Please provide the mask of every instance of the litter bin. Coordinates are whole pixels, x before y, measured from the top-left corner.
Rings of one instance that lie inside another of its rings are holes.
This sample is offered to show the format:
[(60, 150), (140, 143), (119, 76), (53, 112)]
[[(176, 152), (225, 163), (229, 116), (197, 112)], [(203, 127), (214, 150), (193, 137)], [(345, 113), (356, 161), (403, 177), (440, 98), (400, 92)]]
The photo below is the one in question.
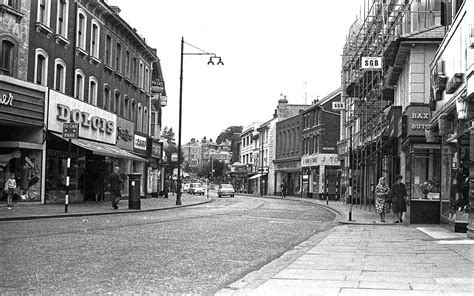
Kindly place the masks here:
[(141, 209), (140, 196), (140, 186), (141, 174), (137, 173), (132, 173), (134, 174), (128, 174), (129, 184), (129, 209), (135, 209), (139, 210)]

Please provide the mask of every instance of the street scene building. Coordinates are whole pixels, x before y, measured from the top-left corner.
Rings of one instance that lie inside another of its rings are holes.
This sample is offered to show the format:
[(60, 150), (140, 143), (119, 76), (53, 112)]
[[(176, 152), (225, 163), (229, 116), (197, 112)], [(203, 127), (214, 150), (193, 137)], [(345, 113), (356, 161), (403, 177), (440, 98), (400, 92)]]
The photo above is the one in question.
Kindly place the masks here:
[[(10, 132), (3, 133), (0, 142), (3, 174), (15, 173), (18, 178), (22, 200), (63, 203), (65, 198), (66, 179), (69, 187), (69, 199), (70, 203), (108, 198), (109, 194), (106, 180), (115, 166), (119, 166), (123, 179), (127, 180), (129, 173), (140, 174), (140, 197), (158, 191), (161, 183), (161, 144), (155, 140), (159, 137), (161, 126), (161, 108), (166, 105), (166, 94), (156, 50), (150, 47), (119, 15), (120, 9), (101, 1), (11, 1), (11, 6), (2, 7), (2, 18), (10, 24), (11, 33), (5, 32), (0, 34), (5, 56), (0, 77), (3, 97), (10, 98), (2, 106), (1, 124)], [(78, 135), (68, 143), (63, 137), (63, 125), (76, 122), (79, 126)], [(128, 180), (123, 189), (124, 196), (128, 195)], [(67, 158), (71, 158), (70, 169), (67, 169)]]

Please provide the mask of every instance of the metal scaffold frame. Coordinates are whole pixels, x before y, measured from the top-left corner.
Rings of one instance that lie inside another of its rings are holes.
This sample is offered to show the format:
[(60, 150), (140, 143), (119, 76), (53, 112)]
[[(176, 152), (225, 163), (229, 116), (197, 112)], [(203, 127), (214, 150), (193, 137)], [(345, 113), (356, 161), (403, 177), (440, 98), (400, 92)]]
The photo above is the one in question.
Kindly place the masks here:
[[(349, 36), (344, 50), (341, 79), (342, 87), (342, 100), (345, 104), (344, 116), (345, 142), (348, 147), (345, 157), (345, 168), (349, 178), (349, 186), (348, 195), (351, 206), (355, 204), (365, 208), (371, 205), (369, 199), (373, 194), (378, 178), (382, 173), (383, 149), (387, 143), (385, 135), (388, 131), (388, 121), (387, 116), (384, 112), (393, 102), (393, 89), (388, 89), (384, 82), (387, 66), (382, 64), (382, 68), (377, 70), (369, 69), (362, 69), (361, 62), (363, 57), (382, 57), (391, 43), (400, 36), (400, 25), (413, 0), (406, 1), (390, 0), (373, 0), (372, 4), (368, 10), (358, 31)], [(351, 219), (351, 211), (348, 218)]]

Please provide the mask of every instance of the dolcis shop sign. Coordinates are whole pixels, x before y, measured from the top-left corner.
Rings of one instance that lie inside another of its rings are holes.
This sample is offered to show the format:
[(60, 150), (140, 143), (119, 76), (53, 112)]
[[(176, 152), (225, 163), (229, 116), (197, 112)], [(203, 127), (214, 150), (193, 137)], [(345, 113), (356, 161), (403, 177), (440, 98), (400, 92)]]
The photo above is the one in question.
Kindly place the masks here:
[(82, 111), (78, 109), (71, 109), (67, 106), (58, 103), (57, 106), (58, 112), (57, 119), (58, 121), (76, 123), (80, 124), (82, 127), (91, 128), (94, 130), (98, 130), (106, 133), (111, 135), (114, 130), (114, 122), (105, 119), (98, 116), (92, 116), (87, 112)]

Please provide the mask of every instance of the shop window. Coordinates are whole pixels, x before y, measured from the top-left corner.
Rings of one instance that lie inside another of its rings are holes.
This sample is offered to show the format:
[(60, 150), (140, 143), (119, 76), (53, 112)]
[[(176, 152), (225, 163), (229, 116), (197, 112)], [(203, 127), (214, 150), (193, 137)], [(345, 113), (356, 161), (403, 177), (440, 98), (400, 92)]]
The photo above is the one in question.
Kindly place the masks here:
[(62, 93), (65, 93), (66, 73), (66, 65), (63, 60), (59, 58), (55, 60), (54, 87), (55, 90)]
[(90, 48), (91, 56), (92, 56), (98, 59), (99, 57), (99, 45), (100, 31), (100, 27), (98, 23), (94, 18), (91, 22), (92, 23), (91, 30), (91, 41)]
[(37, 22), (41, 23), (47, 27), (51, 26), (50, 25), (50, 7), (51, 5), (50, 0), (39, 0), (38, 3)]
[(1, 49), (0, 58), (1, 58), (0, 63), (0, 74), (10, 76), (16, 76), (16, 74), (14, 70), (15, 68), (16, 55), (17, 47), (15, 43), (9, 40), (2, 40), (1, 46), (0, 51)]
[(57, 34), (62, 36), (67, 39), (68, 19), (68, 0), (58, 0), (57, 13), (57, 21), (56, 32)]
[(34, 79), (35, 83), (46, 86), (47, 85), (48, 65), (48, 55), (44, 50), (40, 49), (36, 49), (35, 52), (35, 75)]
[(93, 105), (96, 106), (97, 106), (97, 87), (98, 83), (96, 78), (92, 76), (89, 79), (89, 98), (88, 102)]
[(78, 47), (84, 50), (86, 50), (86, 29), (87, 19), (86, 15), (82, 9), (79, 9), (77, 18), (77, 22), (76, 43), (76, 47)]
[(84, 101), (84, 74), (81, 70), (77, 69), (75, 72), (75, 91), (74, 89), (75, 98), (79, 100)]

